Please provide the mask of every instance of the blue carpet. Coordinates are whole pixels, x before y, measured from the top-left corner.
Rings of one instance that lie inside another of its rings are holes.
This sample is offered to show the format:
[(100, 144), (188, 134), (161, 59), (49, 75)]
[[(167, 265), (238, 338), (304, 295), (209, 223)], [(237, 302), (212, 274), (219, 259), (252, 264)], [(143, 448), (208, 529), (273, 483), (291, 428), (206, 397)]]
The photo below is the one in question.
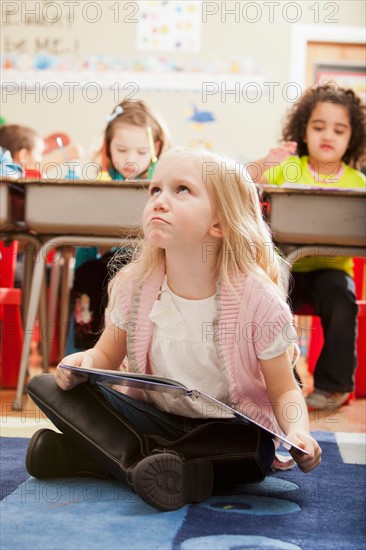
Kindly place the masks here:
[(0, 545), (2, 550), (25, 549), (53, 550), (112, 549), (140, 550), (144, 549), (201, 550), (299, 550), (364, 550), (366, 545), (365, 519), (366, 467), (361, 465), (344, 464), (333, 434), (317, 431), (316, 436), (323, 449), (323, 461), (320, 467), (309, 475), (302, 474), (297, 468), (291, 471), (274, 473), (261, 483), (235, 487), (231, 493), (217, 494), (205, 503), (188, 506), (174, 512), (159, 512), (145, 504), (123, 484), (108, 480), (81, 478), (43, 482), (27, 477), (23, 464), (27, 440), (8, 438), (0, 439), (2, 458), (1, 466), (2, 488)]
[(0, 477), (1, 481), (0, 500), (16, 490), (19, 485), (29, 477), (25, 467), (24, 459), (29, 440), (25, 438), (0, 438)]

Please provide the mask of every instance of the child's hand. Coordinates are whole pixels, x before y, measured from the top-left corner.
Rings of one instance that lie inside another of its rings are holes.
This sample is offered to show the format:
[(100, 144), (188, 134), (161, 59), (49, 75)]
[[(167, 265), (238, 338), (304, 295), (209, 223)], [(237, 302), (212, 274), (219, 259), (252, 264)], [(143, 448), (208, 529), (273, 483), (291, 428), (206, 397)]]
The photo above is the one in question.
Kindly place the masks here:
[(265, 160), (265, 164), (267, 167), (280, 164), (288, 157), (295, 154), (297, 149), (297, 142), (284, 142), (281, 146), (270, 149), (270, 150)]
[(305, 432), (295, 432), (287, 436), (287, 439), (299, 447), (309, 452), (309, 454), (303, 454), (293, 448), (289, 449), (292, 456), (297, 463), (300, 469), (305, 473), (307, 473), (314, 469), (320, 464), (322, 451), (316, 440), (309, 434)]
[[(87, 375), (77, 374), (72, 372), (59, 366), (57, 366), (55, 377), (56, 382), (62, 390), (69, 390), (73, 388), (77, 385), (87, 380)], [(63, 364), (71, 366), (75, 366), (83, 368), (88, 368), (93, 366), (93, 361), (91, 357), (87, 353), (83, 352), (78, 352), (65, 357), (60, 364)]]

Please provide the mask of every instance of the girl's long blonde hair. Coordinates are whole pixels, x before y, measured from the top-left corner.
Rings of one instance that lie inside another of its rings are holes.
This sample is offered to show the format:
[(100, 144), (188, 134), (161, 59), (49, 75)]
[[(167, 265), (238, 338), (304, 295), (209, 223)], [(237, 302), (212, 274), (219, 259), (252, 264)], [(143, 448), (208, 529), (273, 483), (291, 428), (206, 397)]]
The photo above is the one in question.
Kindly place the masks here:
[[(258, 193), (254, 184), (245, 177), (244, 170), (238, 161), (203, 149), (176, 147), (163, 154), (161, 160), (169, 155), (185, 155), (188, 162), (200, 167), (203, 182), (206, 186), (216, 215), (223, 233), (221, 244), (213, 252), (211, 243), (210, 253), (216, 253), (216, 272), (223, 283), (233, 288), (236, 279), (241, 273), (252, 274), (263, 281), (266, 281), (281, 298), (285, 299), (287, 294), (288, 274), (287, 265), (273, 243), (270, 231), (263, 218)], [(165, 258), (165, 251), (152, 245), (143, 238), (137, 245), (131, 263), (117, 272), (110, 284), (127, 282), (132, 279), (136, 285), (140, 285)], [(208, 252), (203, 250), (203, 254)]]

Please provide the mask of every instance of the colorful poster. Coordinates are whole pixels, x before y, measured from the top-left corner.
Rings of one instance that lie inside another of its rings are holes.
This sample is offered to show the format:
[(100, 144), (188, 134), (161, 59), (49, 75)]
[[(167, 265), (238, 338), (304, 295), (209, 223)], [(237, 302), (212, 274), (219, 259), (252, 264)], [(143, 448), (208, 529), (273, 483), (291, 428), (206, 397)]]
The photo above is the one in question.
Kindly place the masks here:
[(192, 53), (199, 52), (201, 48), (201, 0), (169, 1), (151, 1), (139, 1), (139, 21), (137, 31), (137, 49), (141, 51), (158, 51)]

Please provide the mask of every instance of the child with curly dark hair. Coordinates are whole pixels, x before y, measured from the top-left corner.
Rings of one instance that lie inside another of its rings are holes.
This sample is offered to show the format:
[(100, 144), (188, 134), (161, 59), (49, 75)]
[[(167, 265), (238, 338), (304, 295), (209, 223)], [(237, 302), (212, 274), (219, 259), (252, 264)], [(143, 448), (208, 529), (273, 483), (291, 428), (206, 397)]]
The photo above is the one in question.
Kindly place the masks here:
[[(309, 187), (332, 188), (365, 189), (365, 175), (356, 169), (365, 166), (366, 106), (351, 89), (343, 89), (332, 82), (309, 88), (289, 112), (282, 132), (283, 144), (269, 151), (268, 155), (250, 167), (250, 175), (255, 182), (281, 185), (285, 183), (309, 185)], [(333, 257), (305, 257), (298, 260), (293, 267), (294, 287), (290, 298), (294, 312), (305, 303), (310, 303), (320, 317), (324, 333), (324, 344), (314, 372), (314, 390), (306, 399), (309, 410), (343, 406), (350, 400), (354, 387), (354, 374), (356, 363), (357, 306), (353, 278), (353, 259), (343, 256)]]

